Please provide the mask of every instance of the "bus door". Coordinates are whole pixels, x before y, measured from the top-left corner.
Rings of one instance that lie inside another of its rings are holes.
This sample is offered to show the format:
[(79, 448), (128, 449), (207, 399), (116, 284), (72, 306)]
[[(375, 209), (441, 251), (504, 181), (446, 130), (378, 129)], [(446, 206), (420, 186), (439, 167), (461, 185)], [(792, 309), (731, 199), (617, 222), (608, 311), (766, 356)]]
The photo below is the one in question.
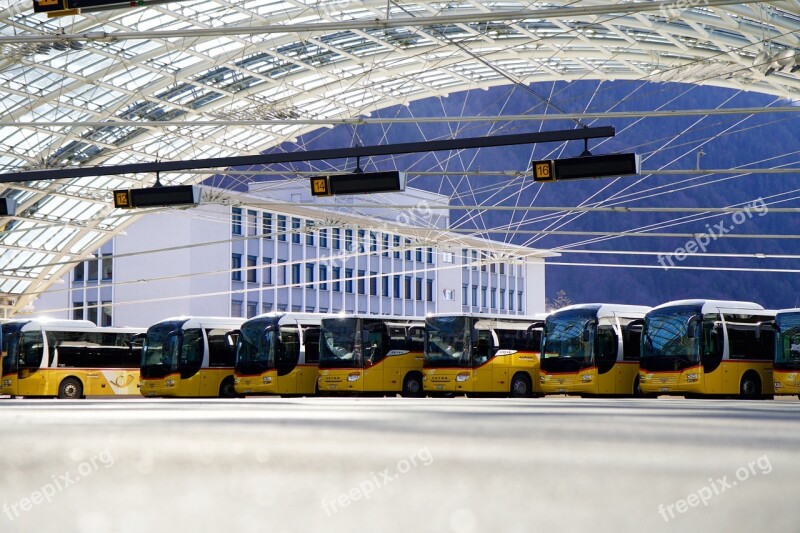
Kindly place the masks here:
[(389, 392), (398, 392), (402, 390), (403, 381), (407, 372), (413, 363), (411, 353), (410, 340), (408, 336), (408, 328), (404, 326), (388, 326), (388, 346), (386, 358), (381, 365), (383, 368), (383, 383), (381, 390)]
[(703, 374), (704, 394), (720, 394), (723, 390), (723, 374), (728, 368), (728, 361), (723, 361), (725, 329), (723, 324), (712, 319), (704, 322), (699, 319), (691, 319), (688, 325), (688, 335), (696, 341), (697, 337), (701, 337), (701, 363), (702, 371), (697, 368), (697, 372)]
[(277, 394), (296, 394), (298, 385), (297, 380), (298, 376), (296, 370), (299, 362), (300, 348), (300, 339), (298, 326), (294, 325), (280, 326), (280, 336), (276, 347), (275, 360), (278, 379), (276, 390)]
[(605, 324), (596, 326), (596, 331), (594, 347), (595, 353), (595, 365), (597, 369), (597, 380), (598, 378), (597, 391), (598, 394), (614, 394), (617, 390), (617, 375), (614, 369), (618, 352), (618, 336), (613, 326), (609, 324)]
[(200, 373), (206, 348), (204, 336), (202, 330), (198, 328), (193, 328), (177, 333), (180, 339), (180, 350), (178, 360), (178, 366), (180, 373), (180, 382), (176, 384), (180, 387), (179, 392), (181, 396), (196, 397), (201, 396), (201, 383), (202, 379)]
[(639, 367), (638, 363), (640, 356), (640, 345), (642, 330), (644, 323), (644, 319), (635, 319), (620, 328), (622, 332), (622, 351), (617, 356), (616, 373), (616, 394), (623, 394), (628, 395), (637, 393), (633, 388), (635, 380), (638, 376)]
[(44, 346), (43, 337), (41, 331), (26, 331), (21, 334), (20, 339), (18, 362), (19, 368), (17, 394), (21, 396), (40, 396), (44, 394), (46, 382), (46, 372), (40, 371), (44, 354)]
[(200, 375), (199, 394), (204, 397), (215, 397), (219, 395), (222, 382), (226, 377), (232, 375), (235, 357), (235, 348), (238, 337), (235, 332), (231, 332), (225, 328), (205, 329), (205, 335), (208, 346), (207, 354), (208, 360), (203, 362), (199, 371)]
[(313, 394), (315, 393), (318, 376), (319, 350), (320, 326), (306, 326), (302, 328), (302, 347), (303, 355), (302, 364), (298, 367), (296, 389), (297, 394)]
[(364, 391), (386, 391), (386, 381), (391, 379), (391, 371), (386, 375), (387, 369), (384, 363), (391, 344), (387, 326), (381, 321), (370, 321), (364, 320), (361, 331), (361, 341), (362, 357), (364, 368)]
[(497, 343), (492, 330), (488, 329), (473, 330), (472, 355), (472, 364), (473, 368), (472, 375), (469, 380), (473, 383), (471, 388), (473, 392), (491, 392), (495, 391), (497, 382), (501, 380), (508, 380), (508, 367), (498, 369), (497, 374), (495, 376), (494, 362)]

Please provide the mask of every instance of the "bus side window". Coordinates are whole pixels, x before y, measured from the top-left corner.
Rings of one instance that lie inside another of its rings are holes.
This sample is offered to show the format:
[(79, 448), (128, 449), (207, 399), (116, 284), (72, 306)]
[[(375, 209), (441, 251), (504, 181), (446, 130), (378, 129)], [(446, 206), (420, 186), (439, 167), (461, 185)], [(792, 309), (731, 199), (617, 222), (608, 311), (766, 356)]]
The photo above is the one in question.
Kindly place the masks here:
[(21, 338), (19, 356), (19, 366), (27, 368), (38, 368), (41, 364), (43, 353), (43, 340), (41, 332), (34, 331), (32, 332), (23, 332)]
[(623, 360), (628, 361), (639, 361), (641, 353), (641, 341), (643, 325), (643, 319), (638, 319), (624, 326), (623, 327)]
[(487, 361), (492, 356), (493, 346), (491, 331), (487, 330), (479, 330), (478, 329), (474, 346), (474, 362), (479, 365)]
[(305, 352), (305, 362), (309, 364), (318, 364), (319, 360), (319, 350), (320, 328), (315, 326), (313, 327), (306, 327), (303, 332), (303, 341)]
[[(235, 339), (229, 338), (227, 330), (223, 329), (207, 329), (206, 333), (209, 349), (209, 367), (230, 367), (234, 366), (235, 349)], [(233, 346), (229, 343), (233, 341)]]
[(416, 352), (420, 352), (424, 351), (424, 327), (413, 327), (409, 329), (409, 340), (408, 347), (410, 351)]
[(595, 342), (596, 344), (595, 349), (596, 363), (598, 367), (598, 372), (603, 373), (609, 371), (613, 366), (616, 359), (618, 346), (616, 333), (611, 326), (598, 326)]
[[(390, 349), (405, 349), (405, 342), (400, 343), (396, 343), (394, 336), (390, 337), (384, 333), (384, 328), (382, 323), (377, 322), (365, 325), (362, 332), (363, 352), (363, 356), (365, 364), (374, 364), (383, 359)], [(389, 345), (387, 350), (387, 344)]]

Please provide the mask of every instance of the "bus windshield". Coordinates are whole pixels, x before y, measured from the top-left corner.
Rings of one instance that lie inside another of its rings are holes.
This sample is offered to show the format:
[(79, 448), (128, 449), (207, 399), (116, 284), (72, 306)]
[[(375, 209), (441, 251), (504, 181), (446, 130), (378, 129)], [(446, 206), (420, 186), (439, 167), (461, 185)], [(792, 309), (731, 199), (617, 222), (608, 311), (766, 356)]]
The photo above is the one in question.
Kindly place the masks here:
[(235, 371), (241, 375), (258, 374), (266, 370), (275, 368), (275, 340), (277, 336), (277, 319), (260, 319), (258, 320), (251, 320), (242, 325), (237, 343)]
[(800, 313), (787, 313), (785, 314), (779, 314), (776, 318), (776, 322), (779, 333), (776, 338), (776, 346), (774, 366), (775, 370), (800, 370)]
[[(642, 337), (641, 360), (675, 359), (690, 363), (700, 363), (700, 334), (702, 321), (692, 319), (701, 317), (699, 308), (687, 306), (682, 306), (651, 311), (647, 315)], [(693, 336), (689, 336), (689, 327), (693, 328)]]
[(351, 367), (358, 368), (362, 367), (360, 358), (356, 351), (356, 347), (358, 328), (358, 318), (353, 318), (338, 319), (322, 319), (322, 325), (320, 343), (320, 355), (319, 364), (321, 368), (346, 368)]
[(17, 371), (19, 367), (18, 363), (19, 349), (20, 330), (23, 324), (17, 323), (12, 324), (2, 324), (3, 347), (2, 370), (2, 374), (6, 375)]
[(446, 317), (427, 317), (425, 324), (425, 340), (424, 363), (427, 367), (469, 367), (469, 351), (465, 348), (469, 346), (470, 332), (468, 317), (448, 316)]
[[(594, 331), (594, 323), (597, 313), (593, 310), (580, 310), (566, 311), (552, 315), (546, 319), (543, 334), (542, 361), (553, 359), (566, 359), (582, 365), (589, 365), (593, 363), (594, 357), (591, 335)], [(589, 339), (585, 339), (584, 331), (590, 331)]]
[(179, 357), (181, 342), (181, 329), (185, 321), (168, 321), (151, 326), (147, 331), (142, 350), (141, 363), (141, 377), (146, 378), (159, 378), (178, 371), (179, 367)]

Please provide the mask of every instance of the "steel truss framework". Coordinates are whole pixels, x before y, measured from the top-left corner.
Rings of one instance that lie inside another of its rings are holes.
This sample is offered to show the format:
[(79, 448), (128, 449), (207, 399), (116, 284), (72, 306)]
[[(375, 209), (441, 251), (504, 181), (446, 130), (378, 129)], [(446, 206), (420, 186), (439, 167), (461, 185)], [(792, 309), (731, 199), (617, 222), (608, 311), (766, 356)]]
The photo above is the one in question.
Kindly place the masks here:
[[(202, 0), (49, 19), (31, 12), (29, 0), (0, 3), (0, 172), (131, 163), (254, 154), (318, 128), (321, 123), (368, 117), (376, 109), (464, 90), (508, 84), (560, 80), (630, 80), (686, 82), (761, 92), (796, 100), (800, 90), (800, 73), (791, 71), (800, 61), (800, 0), (740, 4), (719, 0), (682, 1), (670, 3), (622, 2), (612, 6), (600, 1), (524, 3), (515, 1), (397, 2), (378, 0), (252, 0), (245, 2)], [(135, 219), (112, 212), (110, 190), (153, 182), (152, 175), (127, 175), (9, 184), (2, 194), (18, 200), (17, 216), (5, 220), (0, 240), (0, 306), (13, 313), (31, 300), (26, 294), (41, 291), (71, 268), (71, 261), (84, 257)], [(196, 182), (204, 176), (188, 172), (169, 176), (172, 183)], [(187, 125), (195, 120), (205, 124), (201, 129)]]

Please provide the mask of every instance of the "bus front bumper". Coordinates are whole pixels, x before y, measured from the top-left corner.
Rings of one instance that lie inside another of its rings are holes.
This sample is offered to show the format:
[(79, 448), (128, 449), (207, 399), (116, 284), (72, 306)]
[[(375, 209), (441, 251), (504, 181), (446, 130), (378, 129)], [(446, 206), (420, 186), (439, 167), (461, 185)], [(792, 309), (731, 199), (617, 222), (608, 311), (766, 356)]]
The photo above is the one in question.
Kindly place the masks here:
[(320, 393), (335, 393), (356, 394), (364, 392), (364, 374), (362, 370), (358, 369), (319, 369), (318, 388)]
[(540, 376), (539, 378), (542, 394), (593, 394), (597, 393), (597, 375), (591, 372), (557, 373), (550, 374), (540, 370)]
[(703, 376), (699, 368), (692, 368), (681, 372), (654, 372), (640, 371), (639, 375), (640, 379), (639, 383), (641, 390), (644, 394), (703, 394), (705, 391), (703, 380)]
[(271, 370), (261, 374), (255, 375), (240, 375), (234, 374), (234, 386), (237, 394), (278, 394), (277, 387), (277, 370)]
[(171, 397), (180, 396), (179, 391), (179, 374), (165, 376), (164, 378), (140, 378), (140, 394), (145, 397)]
[(774, 395), (800, 395), (800, 371), (789, 371), (773, 370), (774, 390)]
[(423, 374), (423, 388), (425, 392), (436, 394), (437, 393), (465, 393), (474, 391), (474, 380), (471, 371), (463, 369), (437, 369), (426, 369)]

